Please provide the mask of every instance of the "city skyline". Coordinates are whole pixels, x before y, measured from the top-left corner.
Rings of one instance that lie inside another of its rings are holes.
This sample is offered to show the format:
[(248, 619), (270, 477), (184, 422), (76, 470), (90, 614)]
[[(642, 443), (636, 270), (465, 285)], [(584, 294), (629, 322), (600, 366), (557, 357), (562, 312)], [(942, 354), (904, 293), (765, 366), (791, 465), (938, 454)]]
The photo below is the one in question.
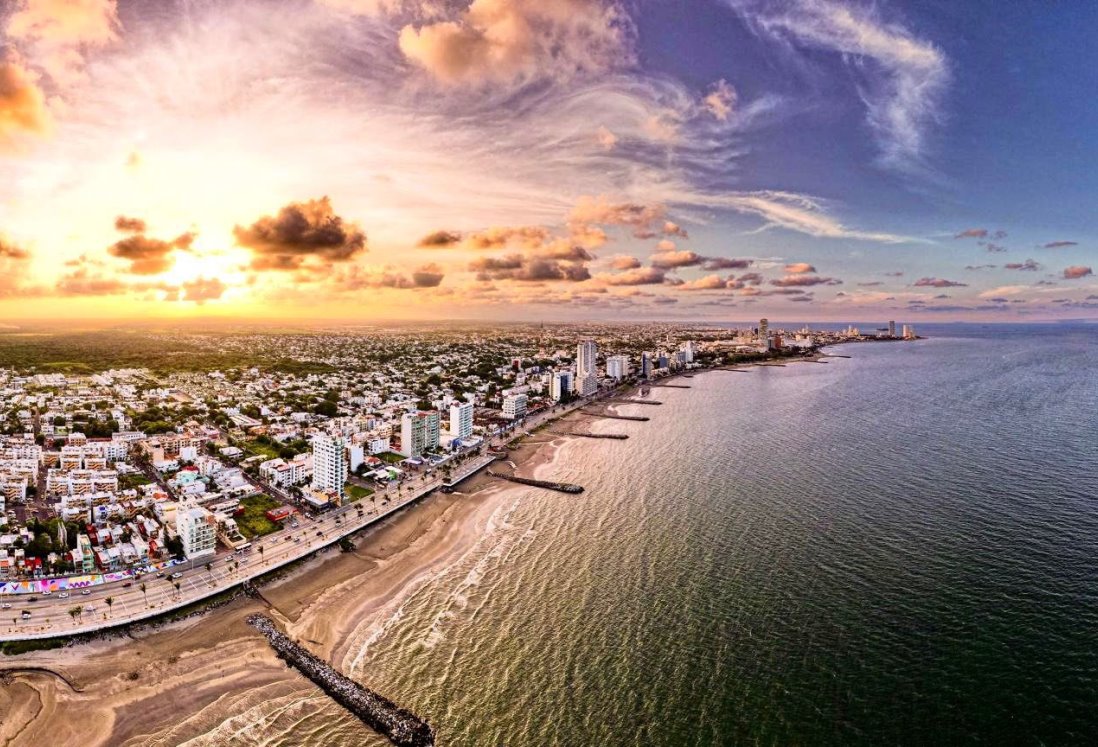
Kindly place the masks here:
[(129, 0), (17, 0), (0, 9), (0, 219), (0, 319), (211, 318), (629, 320), (778, 320), (1021, 321), (1098, 318), (1098, 267), (1089, 201), (1098, 181), (1079, 155), (1093, 139), (1098, 109), (1090, 94), (1098, 68), (1088, 34), (1098, 11), (1087, 7), (804, 0), (780, 4), (733, 0), (619, 3), (614, 0), (485, 0), (454, 4), (407, 0), (190, 0), (149, 5)]

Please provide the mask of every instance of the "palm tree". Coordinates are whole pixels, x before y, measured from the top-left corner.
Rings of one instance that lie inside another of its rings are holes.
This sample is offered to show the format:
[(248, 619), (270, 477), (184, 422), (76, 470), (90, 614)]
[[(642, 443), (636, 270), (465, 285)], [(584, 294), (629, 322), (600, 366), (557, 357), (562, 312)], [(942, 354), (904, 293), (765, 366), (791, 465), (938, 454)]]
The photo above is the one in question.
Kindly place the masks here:
[(83, 609), (82, 606), (76, 606), (69, 609), (68, 613), (72, 618), (75, 626), (77, 618), (82, 616)]
[(139, 588), (142, 593), (147, 605), (147, 589), (146, 585), (143, 581), (139, 587)]
[(181, 584), (178, 582), (173, 582), (173, 585), (175, 589), (177, 596), (180, 595), (181, 588)]
[(208, 561), (205, 565), (207, 572), (212, 573), (212, 563)]
[(264, 547), (259, 545), (258, 549), (261, 559), (261, 563), (264, 562)]
[(110, 616), (110, 612), (113, 606), (114, 601), (112, 597), (107, 597), (103, 600), (107, 606), (109, 611), (107, 616)]

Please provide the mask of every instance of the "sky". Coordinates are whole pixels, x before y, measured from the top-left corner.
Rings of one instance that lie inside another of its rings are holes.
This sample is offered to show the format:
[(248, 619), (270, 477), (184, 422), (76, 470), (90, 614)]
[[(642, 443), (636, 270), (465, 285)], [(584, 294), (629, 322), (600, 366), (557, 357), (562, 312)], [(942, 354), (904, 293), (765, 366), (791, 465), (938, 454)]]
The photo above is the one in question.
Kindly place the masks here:
[(1098, 6), (1090, 3), (782, 0), (0, 0), (0, 319), (241, 317), (278, 319), (743, 320), (761, 317), (814, 320), (1011, 321), (1098, 318), (1098, 235), (1093, 207), (1098, 188)]

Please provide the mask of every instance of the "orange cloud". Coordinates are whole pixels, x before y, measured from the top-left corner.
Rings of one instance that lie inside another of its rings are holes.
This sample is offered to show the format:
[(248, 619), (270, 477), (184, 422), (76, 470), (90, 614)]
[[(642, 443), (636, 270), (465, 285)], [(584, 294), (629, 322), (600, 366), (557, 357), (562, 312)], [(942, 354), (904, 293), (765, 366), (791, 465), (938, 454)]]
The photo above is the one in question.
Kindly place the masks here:
[(0, 59), (0, 150), (17, 147), (23, 135), (44, 135), (50, 130), (51, 121), (43, 93), (30, 73), (15, 54), (10, 53)]

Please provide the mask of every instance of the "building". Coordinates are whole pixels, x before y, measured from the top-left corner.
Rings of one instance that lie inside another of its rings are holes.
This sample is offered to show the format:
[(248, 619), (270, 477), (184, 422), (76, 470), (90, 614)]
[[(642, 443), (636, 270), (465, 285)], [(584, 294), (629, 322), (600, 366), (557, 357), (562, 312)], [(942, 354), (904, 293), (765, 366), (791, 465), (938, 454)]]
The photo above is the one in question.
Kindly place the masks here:
[(651, 377), (652, 370), (652, 362), (650, 354), (647, 352), (643, 352), (641, 356), (641, 376), (646, 379)]
[(769, 335), (768, 324), (768, 319), (762, 318), (759, 323), (758, 332), (758, 338), (760, 345), (765, 345)]
[(607, 357), (606, 362), (606, 370), (607, 376), (619, 381), (628, 376), (630, 372), (629, 358), (625, 355), (615, 355)]
[(550, 399), (560, 402), (566, 395), (570, 395), (573, 389), (573, 377), (570, 371), (562, 371), (558, 372), (554, 372), (550, 381)]
[(406, 413), (402, 416), (401, 427), (401, 454), (407, 457), (421, 457), (426, 451), (437, 449), (439, 445), (440, 417), (438, 411), (419, 411), (414, 413)]
[(592, 340), (583, 340), (577, 346), (576, 369), (576, 392), (582, 396), (590, 396), (598, 390), (597, 365), (597, 344)]
[(896, 325), (895, 321), (890, 320), (888, 323), (888, 335), (891, 339), (896, 337)]
[(916, 337), (915, 329), (913, 325), (903, 325), (903, 339), (915, 339)]
[(518, 420), (522, 419), (526, 416), (527, 408), (527, 394), (513, 394), (503, 399), (503, 413), (504, 417), (514, 420)]
[(342, 499), (344, 495), (344, 487), (348, 474), (348, 467), (344, 439), (340, 437), (322, 434), (313, 438), (313, 477), (312, 486), (315, 490), (333, 493)]
[(683, 343), (682, 350), (684, 354), (684, 363), (691, 364), (694, 362), (695, 353), (695, 349), (693, 341), (687, 341)]
[(449, 434), (456, 438), (469, 438), (473, 432), (474, 405), (470, 402), (451, 404), (449, 412)]
[(183, 545), (184, 553), (188, 560), (194, 560), (213, 556), (215, 552), (217, 527), (217, 519), (209, 510), (193, 504), (183, 504), (176, 510), (176, 518), (177, 530)]

